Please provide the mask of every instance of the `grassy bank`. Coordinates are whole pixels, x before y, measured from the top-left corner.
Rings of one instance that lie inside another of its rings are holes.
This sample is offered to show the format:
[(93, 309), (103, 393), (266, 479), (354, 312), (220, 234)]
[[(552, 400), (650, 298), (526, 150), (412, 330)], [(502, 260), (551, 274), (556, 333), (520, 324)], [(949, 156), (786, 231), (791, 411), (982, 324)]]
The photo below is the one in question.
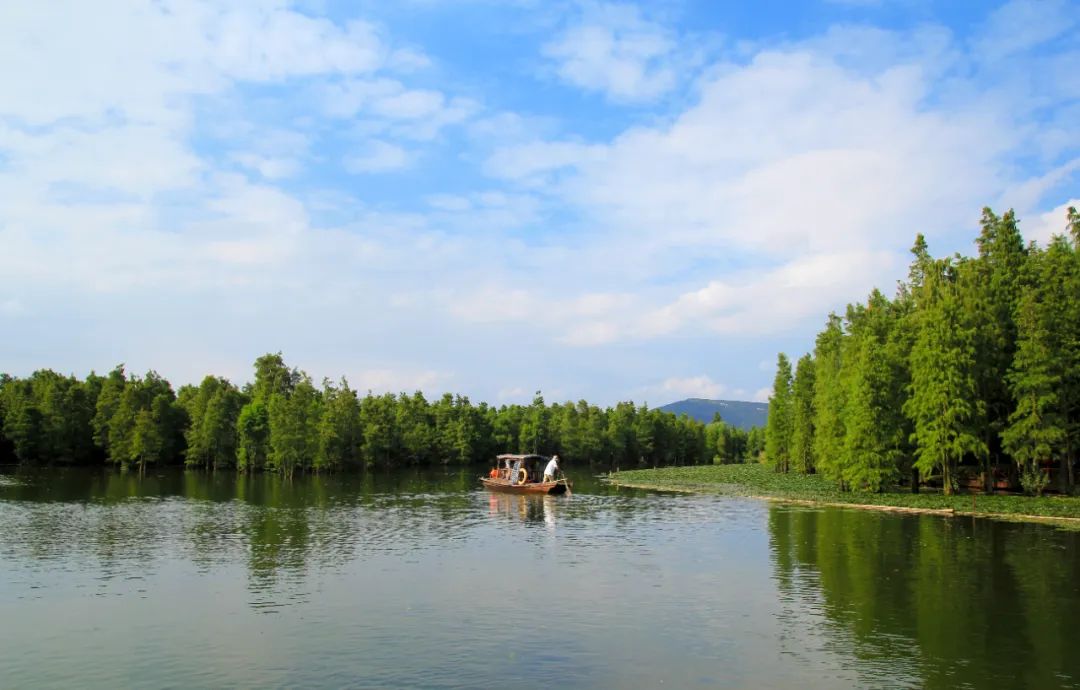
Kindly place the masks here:
[(1038, 498), (1012, 495), (983, 495), (963, 494), (950, 496), (934, 493), (891, 492), (876, 494), (840, 492), (833, 483), (817, 475), (778, 474), (761, 464), (746, 465), (720, 465), (624, 471), (610, 474), (609, 479), (617, 485), (661, 490), (746, 496), (793, 502), (800, 502), (888, 510), (907, 510), (1027, 520), (1080, 521), (1080, 498), (1052, 496)]

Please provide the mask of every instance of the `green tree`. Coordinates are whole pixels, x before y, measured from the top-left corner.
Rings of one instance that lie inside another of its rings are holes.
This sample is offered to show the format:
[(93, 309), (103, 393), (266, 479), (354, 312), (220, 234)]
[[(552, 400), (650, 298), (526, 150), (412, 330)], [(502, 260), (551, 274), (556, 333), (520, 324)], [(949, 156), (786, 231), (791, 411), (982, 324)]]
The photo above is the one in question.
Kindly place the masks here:
[(269, 453), (269, 413), (267, 405), (261, 401), (251, 401), (242, 407), (237, 420), (237, 466), (240, 471), (256, 471), (265, 467)]
[(23, 464), (35, 463), (41, 460), (45, 443), (43, 415), (33, 399), (32, 387), (28, 381), (8, 381), (3, 388), (4, 402), (3, 434), (11, 444), (16, 459)]
[(979, 253), (977, 260), (960, 262), (961, 285), (965, 311), (971, 318), (974, 329), (976, 355), (975, 360), (975, 374), (978, 398), (984, 403), (986, 412), (981, 437), (988, 450), (984, 456), (983, 474), (986, 490), (992, 490), (992, 469), (1001, 454), (1000, 437), (1014, 404), (1005, 378), (1016, 353), (1017, 331), (1014, 316), (1022, 288), (1023, 277), (1028, 258), (1014, 213), (1012, 209), (999, 218), (988, 208), (983, 208), (981, 231), (977, 242)]
[(641, 455), (638, 445), (638, 439), (635, 427), (637, 412), (632, 402), (620, 402), (607, 414), (608, 420), (607, 436), (612, 449), (611, 461), (616, 468), (636, 467), (641, 463)]
[(1031, 282), (1024, 288), (1015, 315), (1018, 333), (1018, 344), (1008, 380), (1015, 407), (1002, 434), (1003, 445), (1020, 467), (1022, 483), (1029, 492), (1040, 493), (1047, 480), (1040, 466), (1055, 459), (1059, 461), (1063, 491), (1070, 491), (1074, 484), (1070, 412), (1077, 403), (1077, 337), (1080, 333), (1075, 321), (1078, 316), (1076, 302), (1080, 294), (1080, 266), (1075, 249), (1065, 236), (1055, 236), (1045, 251), (1035, 251), (1030, 258)]
[(1040, 494), (1047, 483), (1040, 465), (1062, 451), (1066, 436), (1059, 392), (1062, 383), (1058, 363), (1060, 352), (1055, 347), (1052, 325), (1047, 323), (1045, 311), (1037, 296), (1035, 288), (1025, 291), (1016, 314), (1020, 332), (1020, 342), (1008, 380), (1017, 404), (1002, 435), (1005, 449), (1020, 466), (1022, 483), (1029, 492)]
[(963, 308), (957, 281), (957, 270), (952, 260), (947, 259), (935, 262), (917, 298), (917, 334), (911, 354), (911, 392), (902, 409), (913, 422), (912, 440), (917, 445), (915, 466), (924, 478), (940, 471), (945, 493), (952, 494), (955, 488), (957, 463), (968, 453), (981, 457), (988, 451), (981, 434), (985, 414), (984, 403), (978, 398), (975, 374), (975, 332)]
[(520, 429), (520, 442), (523, 452), (534, 453), (550, 453), (553, 443), (552, 433), (550, 425), (550, 412), (545, 404), (544, 399), (540, 391), (536, 391), (532, 404), (526, 410)]
[(268, 353), (256, 359), (254, 364), (255, 372), (255, 380), (251, 386), (250, 397), (254, 400), (267, 403), (271, 395), (275, 393), (287, 396), (297, 384), (302, 376), (297, 369), (288, 369), (280, 352), (272, 354)]
[(785, 354), (779, 353), (772, 394), (770, 398), (766, 428), (766, 459), (777, 472), (785, 473), (789, 471), (791, 462), (791, 448), (793, 417), (792, 388), (792, 374), (790, 362)]
[(875, 289), (864, 306), (860, 305), (849, 309), (849, 334), (844, 350), (845, 377), (844, 448), (841, 475), (846, 487), (876, 492), (895, 477), (903, 454), (904, 423), (900, 410), (903, 402), (894, 368), (889, 360), (889, 332), (894, 322), (890, 301)]
[(743, 456), (745, 462), (758, 462), (765, 451), (765, 427), (753, 427), (746, 434), (745, 452)]
[(815, 472), (814, 447), (814, 407), (815, 363), (812, 355), (807, 353), (797, 361), (792, 388), (792, 411), (791, 456), (792, 466), (796, 471), (806, 474)]
[(356, 392), (350, 388), (346, 379), (342, 378), (339, 386), (335, 387), (328, 379), (323, 381), (323, 410), (318, 429), (318, 450), (313, 466), (315, 470), (333, 469), (346, 465), (359, 465), (363, 437), (360, 421), (360, 404)]
[[(399, 457), (410, 464), (426, 464), (433, 461), (439, 455), (438, 451), (439, 441), (436, 430), (436, 424), (431, 407), (421, 391), (416, 391), (411, 397), (401, 393), (396, 400), (394, 426), (397, 432), (391, 434), (391, 443), (398, 443), (400, 447), (389, 452)], [(451, 402), (445, 402), (448, 408)]]
[(287, 394), (277, 391), (271, 393), (268, 406), (270, 452), (267, 459), (268, 468), (291, 478), (297, 469), (308, 469), (317, 455), (319, 447), (319, 424), (321, 412), (321, 401), (318, 393), (307, 376), (303, 374)]
[(845, 449), (844, 409), (846, 401), (846, 392), (842, 380), (843, 362), (842, 358), (844, 337), (840, 318), (835, 314), (830, 314), (825, 329), (817, 336), (814, 353), (815, 369), (814, 400), (814, 439), (813, 443), (816, 471), (843, 486), (842, 465)]
[(129, 449), (129, 461), (138, 465), (141, 471), (145, 470), (146, 464), (154, 464), (161, 460), (164, 442), (160, 432), (160, 422), (155, 417), (154, 413), (148, 409), (142, 409), (136, 414)]
[(219, 377), (206, 376), (198, 388), (187, 386), (182, 388), (178, 396), (178, 406), (186, 412), (190, 421), (185, 433), (186, 446), (186, 465), (215, 469), (237, 465), (238, 425), (240, 413), (244, 403), (244, 395), (227, 380)]
[(127, 378), (123, 364), (119, 364), (103, 379), (97, 399), (95, 414), (93, 421), (94, 441), (107, 455), (109, 448), (110, 422), (119, 405), (121, 397), (127, 385)]
[(362, 458), (366, 466), (390, 466), (395, 460), (395, 449), (400, 446), (398, 441), (399, 433), (396, 422), (395, 398), (393, 394), (374, 396), (369, 392), (361, 402), (360, 411), (361, 427), (363, 435)]

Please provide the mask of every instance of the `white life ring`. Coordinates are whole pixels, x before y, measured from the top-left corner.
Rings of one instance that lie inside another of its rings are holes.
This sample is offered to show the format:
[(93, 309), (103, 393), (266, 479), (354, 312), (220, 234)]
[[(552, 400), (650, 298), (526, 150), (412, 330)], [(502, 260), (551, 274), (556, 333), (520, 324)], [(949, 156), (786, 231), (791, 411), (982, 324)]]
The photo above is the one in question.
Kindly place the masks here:
[(516, 482), (517, 485), (523, 485), (527, 481), (528, 477), (528, 471), (524, 468), (519, 468), (518, 473), (518, 478)]

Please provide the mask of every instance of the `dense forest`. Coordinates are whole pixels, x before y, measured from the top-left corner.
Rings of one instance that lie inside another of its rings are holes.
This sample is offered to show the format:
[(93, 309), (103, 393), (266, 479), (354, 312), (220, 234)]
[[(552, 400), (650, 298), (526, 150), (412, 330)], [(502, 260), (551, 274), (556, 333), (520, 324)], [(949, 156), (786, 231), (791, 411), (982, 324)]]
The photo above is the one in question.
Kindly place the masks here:
[(473, 405), (467, 397), (447, 394), (431, 403), (420, 393), (360, 396), (345, 380), (316, 387), (306, 373), (287, 366), (280, 353), (264, 355), (256, 360), (254, 382), (239, 387), (222, 378), (207, 376), (198, 386), (186, 385), (175, 392), (169, 382), (152, 371), (141, 377), (129, 375), (121, 364), (104, 377), (92, 373), (83, 380), (42, 369), (23, 379), (0, 374), (0, 463), (87, 465), (109, 463), (125, 468), (182, 463), (192, 467), (249, 471), (267, 470), (289, 475), (299, 471), (326, 471), (354, 467), (478, 463), (502, 452), (557, 453), (569, 462), (610, 467), (631, 467), (736, 462), (759, 457), (764, 445), (764, 429), (743, 431), (718, 419), (706, 424), (624, 401), (607, 410), (582, 402), (547, 405), (538, 392), (531, 405)]
[(779, 354), (766, 431), (766, 460), (779, 472), (822, 473), (847, 490), (878, 491), (894, 485), (930, 482), (950, 493), (963, 486), (992, 490), (1018, 484), (1028, 492), (1039, 494), (1049, 485), (1070, 493), (1076, 486), (1074, 468), (1080, 443), (1080, 215), (1070, 207), (1065, 234), (1055, 235), (1046, 247), (1025, 243), (1012, 210), (1000, 217), (984, 208), (976, 257), (932, 258), (923, 235), (916, 237), (909, 275), (891, 300), (875, 288), (865, 302), (849, 305), (843, 317), (831, 313), (812, 350), (793, 365), (784, 354)]

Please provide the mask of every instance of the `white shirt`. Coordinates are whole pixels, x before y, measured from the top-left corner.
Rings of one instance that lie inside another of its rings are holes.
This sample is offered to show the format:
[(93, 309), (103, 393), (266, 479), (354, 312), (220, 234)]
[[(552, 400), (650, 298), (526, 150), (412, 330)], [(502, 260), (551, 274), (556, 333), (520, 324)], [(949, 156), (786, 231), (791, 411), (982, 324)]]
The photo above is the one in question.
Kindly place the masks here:
[(559, 469), (555, 458), (552, 458), (546, 466), (544, 471), (544, 475), (548, 476), (554, 476), (555, 472)]

